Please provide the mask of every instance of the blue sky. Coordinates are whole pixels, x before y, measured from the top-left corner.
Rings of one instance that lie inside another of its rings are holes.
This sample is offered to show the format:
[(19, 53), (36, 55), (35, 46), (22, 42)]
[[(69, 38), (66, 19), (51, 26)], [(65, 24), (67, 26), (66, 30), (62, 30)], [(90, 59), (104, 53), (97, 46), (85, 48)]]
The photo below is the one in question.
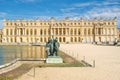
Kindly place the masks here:
[(73, 19), (80, 19), (78, 18), (82, 17), (86, 19), (93, 19), (95, 17), (99, 18), (102, 17), (106, 19), (114, 18), (116, 15), (117, 19), (119, 28), (120, 26), (120, 1), (118, 0), (0, 0), (0, 28), (2, 28), (2, 21), (4, 18), (9, 19), (24, 19), (22, 18), (31, 19), (37, 19), (35, 18), (40, 17), (42, 19), (49, 19), (50, 17), (54, 17), (58, 19), (64, 19), (65, 17), (69, 17)]

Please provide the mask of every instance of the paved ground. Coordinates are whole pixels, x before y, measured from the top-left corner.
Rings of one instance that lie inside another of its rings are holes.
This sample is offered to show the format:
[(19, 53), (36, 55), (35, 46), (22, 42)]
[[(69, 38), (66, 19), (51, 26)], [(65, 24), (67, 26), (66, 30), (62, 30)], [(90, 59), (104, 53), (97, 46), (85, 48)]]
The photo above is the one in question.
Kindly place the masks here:
[[(68, 54), (73, 56), (79, 60), (85, 59), (88, 62), (92, 64), (93, 60), (95, 60), (96, 64), (95, 68), (86, 67), (88, 68), (82, 67), (69, 67), (63, 68), (59, 67), (53, 68), (52, 67), (46, 68), (36, 68), (35, 71), (36, 69), (35, 77), (33, 76), (33, 72), (34, 70), (32, 69), (27, 73), (19, 78), (18, 80), (50, 80), (120, 80), (120, 47), (110, 46), (99, 46), (88, 44), (61, 44), (61, 49)], [(85, 58), (83, 57), (84, 55), (85, 57)]]

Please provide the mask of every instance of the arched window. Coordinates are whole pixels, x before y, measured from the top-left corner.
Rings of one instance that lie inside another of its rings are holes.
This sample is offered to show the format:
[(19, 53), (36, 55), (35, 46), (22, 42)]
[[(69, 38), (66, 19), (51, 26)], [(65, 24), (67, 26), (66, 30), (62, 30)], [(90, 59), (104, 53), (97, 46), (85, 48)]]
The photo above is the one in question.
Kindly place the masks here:
[(73, 34), (73, 30), (71, 28), (71, 36)]
[(48, 29), (48, 34), (50, 34), (50, 29)]
[(20, 42), (22, 42), (22, 38), (20, 38)]
[(59, 39), (60, 42), (62, 42), (61, 37)]
[(94, 34), (94, 29), (92, 29), (92, 34)]
[(12, 35), (12, 29), (10, 29), (10, 35)]
[(23, 31), (21, 27), (20, 31), (20, 35), (23, 35)]
[(34, 33), (36, 36), (37, 34), (37, 30), (35, 28)]
[(13, 39), (11, 37), (11, 42), (13, 42)]
[(114, 22), (112, 22), (112, 25), (114, 25)]
[(78, 40), (80, 43), (81, 40), (79, 36)]
[(86, 29), (84, 29), (84, 35), (86, 35)]
[(77, 38), (75, 36), (75, 42), (77, 42)]
[(44, 38), (44, 42), (46, 42), (46, 38)]
[(78, 35), (80, 35), (80, 28), (78, 31)]
[(71, 42), (73, 42), (73, 38), (71, 36)]
[(6, 29), (6, 35), (8, 35), (8, 31), (10, 30)]
[(46, 35), (46, 29), (44, 29), (44, 35)]
[(60, 36), (62, 33), (62, 29), (60, 27), (59, 32)]
[(63, 42), (66, 42), (66, 40), (64, 36), (63, 38)]
[(77, 30), (75, 28), (74, 31), (74, 35), (76, 35)]
[(88, 29), (88, 35), (90, 35), (90, 29)]
[(42, 28), (40, 31), (40, 35), (42, 35)]
[(98, 33), (100, 36), (101, 31), (99, 27), (98, 29)]
[(40, 41), (43, 42), (43, 39), (41, 37)]
[(63, 30), (63, 34), (65, 35), (65, 27)]
[(58, 29), (56, 29), (56, 35), (58, 35)]
[(16, 42), (17, 41), (15, 36), (14, 41)]
[(27, 28), (26, 33), (28, 36), (29, 34), (29, 32)]
[(8, 26), (8, 23), (5, 24)]
[(30, 35), (34, 34), (32, 33), (32, 29), (30, 29)]

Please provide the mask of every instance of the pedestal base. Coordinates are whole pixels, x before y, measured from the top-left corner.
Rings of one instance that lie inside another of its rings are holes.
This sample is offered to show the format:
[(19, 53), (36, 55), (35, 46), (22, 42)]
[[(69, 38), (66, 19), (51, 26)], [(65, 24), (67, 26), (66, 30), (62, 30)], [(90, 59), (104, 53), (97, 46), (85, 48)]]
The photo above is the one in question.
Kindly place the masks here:
[(47, 60), (46, 58), (46, 63), (63, 63), (63, 59), (59, 56), (48, 56)]

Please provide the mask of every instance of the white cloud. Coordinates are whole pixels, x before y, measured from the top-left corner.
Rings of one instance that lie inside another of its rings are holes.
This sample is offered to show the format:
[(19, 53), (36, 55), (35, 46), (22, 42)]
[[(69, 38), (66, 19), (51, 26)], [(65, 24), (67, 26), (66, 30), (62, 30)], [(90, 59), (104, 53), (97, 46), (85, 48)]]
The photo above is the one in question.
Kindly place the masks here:
[(93, 5), (94, 6), (102, 6), (115, 5), (119, 5), (120, 3), (120, 2), (116, 1), (112, 2), (114, 1), (105, 1), (103, 2), (92, 2), (80, 3), (76, 3), (72, 5), (75, 7), (85, 7)]
[(89, 2), (85, 3), (79, 3), (73, 4), (73, 6), (78, 7), (84, 7), (89, 6), (94, 4), (94, 2), (91, 3)]
[(4, 12), (0, 12), (0, 17), (3, 17), (7, 15), (8, 14)]
[(71, 17), (71, 18), (81, 15), (79, 13), (71, 12), (67, 13), (64, 13), (63, 16), (67, 17)]
[(69, 12), (76, 9), (77, 8), (72, 7), (70, 8), (59, 9), (61, 10), (59, 11), (65, 12)]
[(112, 18), (117, 17), (118, 27), (120, 27), (120, 7), (116, 6), (112, 7), (108, 7), (98, 8), (97, 7), (92, 9), (88, 11), (84, 14), (82, 15), (84, 16), (88, 18), (88, 19), (91, 18), (97, 17), (98, 18), (103, 17), (104, 19), (107, 18)]
[(103, 2), (103, 5), (113, 5), (120, 4), (119, 2), (112, 2), (114, 1), (110, 2), (106, 1), (108, 2)]
[(87, 16), (94, 17), (101, 17), (99, 16), (108, 17), (116, 17), (114, 16), (120, 17), (120, 7), (105, 7), (101, 8), (94, 8), (89, 11), (87, 11), (85, 15)]

